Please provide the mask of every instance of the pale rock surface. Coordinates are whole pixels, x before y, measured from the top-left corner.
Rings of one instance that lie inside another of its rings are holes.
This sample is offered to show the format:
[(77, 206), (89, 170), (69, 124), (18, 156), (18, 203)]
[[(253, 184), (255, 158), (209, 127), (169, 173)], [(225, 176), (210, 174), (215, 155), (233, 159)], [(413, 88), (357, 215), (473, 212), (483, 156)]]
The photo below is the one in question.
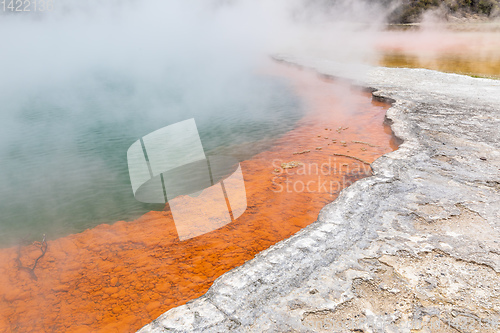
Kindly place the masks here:
[(482, 79), (421, 69), (368, 68), (362, 83), (343, 65), (323, 60), (282, 56), (276, 59), (313, 69), (328, 76), (352, 79), (354, 84), (373, 89), (375, 98), (394, 102), (386, 116), (396, 136), (405, 141), (398, 150), (381, 157), (372, 164), (374, 176), (360, 180), (342, 192), (334, 202), (324, 207), (316, 222), (291, 237), (260, 253), (252, 260), (220, 277), (205, 295), (165, 313), (139, 332), (449, 332), (500, 332), (500, 81)]

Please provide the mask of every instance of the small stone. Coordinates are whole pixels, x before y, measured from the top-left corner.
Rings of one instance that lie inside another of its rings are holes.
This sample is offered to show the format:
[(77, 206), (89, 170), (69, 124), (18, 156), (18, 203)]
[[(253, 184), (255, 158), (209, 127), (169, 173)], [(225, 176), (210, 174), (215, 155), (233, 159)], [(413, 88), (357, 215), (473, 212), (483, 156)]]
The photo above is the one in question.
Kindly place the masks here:
[(305, 150), (298, 152), (294, 152), (293, 155), (302, 154), (310, 152), (310, 150)]
[(149, 312), (150, 312), (160, 307), (161, 305), (161, 303), (157, 301), (150, 303), (146, 306), (146, 310)]
[(171, 285), (168, 283), (161, 283), (156, 285), (156, 290), (159, 292), (165, 293), (166, 292), (171, 291)]
[(13, 290), (12, 290), (6, 294), (4, 296), (5, 301), (10, 302), (12, 302), (18, 300), (24, 300), (28, 298), (29, 298), (30, 294), (28, 292), (24, 292), (19, 289), (15, 289)]
[(68, 286), (66, 285), (60, 285), (55, 287), (54, 288), (53, 286), (52, 291), (57, 292), (68, 292), (69, 290)]
[(116, 286), (118, 282), (118, 278), (117, 277), (113, 277), (110, 281), (111, 286)]
[(115, 287), (111, 287), (103, 289), (103, 292), (109, 295), (116, 293), (120, 290), (119, 289)]
[(290, 161), (292, 162), (282, 163), (281, 166), (283, 169), (289, 169), (297, 167), (303, 164), (297, 161)]

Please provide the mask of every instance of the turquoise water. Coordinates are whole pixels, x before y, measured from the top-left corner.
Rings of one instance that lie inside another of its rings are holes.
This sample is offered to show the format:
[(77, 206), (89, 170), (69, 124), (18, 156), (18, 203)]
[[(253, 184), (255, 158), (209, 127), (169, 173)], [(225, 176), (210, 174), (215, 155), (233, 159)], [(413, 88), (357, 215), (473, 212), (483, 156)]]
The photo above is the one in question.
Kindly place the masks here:
[(200, 75), (183, 76), (181, 71), (158, 76), (151, 80), (138, 79), (110, 71), (86, 72), (61, 82), (28, 89), (13, 89), (13, 93), (0, 95), (0, 197), (0, 246), (5, 247), (16, 243), (40, 240), (43, 233), (50, 239), (81, 231), (103, 223), (112, 223), (119, 220), (132, 220), (151, 210), (162, 210), (164, 205), (144, 204), (134, 200), (127, 167), (126, 153), (129, 146), (141, 137), (155, 130), (189, 118), (195, 119), (206, 154), (215, 152), (236, 153), (238, 159), (242, 160), (269, 147), (269, 140), (290, 130), (301, 116), (302, 109), (299, 101), (285, 81), (272, 77), (260, 76), (246, 73), (212, 85)]

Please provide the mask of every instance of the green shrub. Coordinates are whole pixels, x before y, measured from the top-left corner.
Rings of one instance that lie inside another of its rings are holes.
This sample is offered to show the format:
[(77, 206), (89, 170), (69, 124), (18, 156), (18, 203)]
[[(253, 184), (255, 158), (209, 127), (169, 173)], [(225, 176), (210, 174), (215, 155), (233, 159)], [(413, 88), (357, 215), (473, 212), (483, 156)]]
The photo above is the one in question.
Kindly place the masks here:
[(478, 11), (489, 16), (491, 13), (495, 5), (495, 3), (489, 0), (480, 0), (478, 3)]

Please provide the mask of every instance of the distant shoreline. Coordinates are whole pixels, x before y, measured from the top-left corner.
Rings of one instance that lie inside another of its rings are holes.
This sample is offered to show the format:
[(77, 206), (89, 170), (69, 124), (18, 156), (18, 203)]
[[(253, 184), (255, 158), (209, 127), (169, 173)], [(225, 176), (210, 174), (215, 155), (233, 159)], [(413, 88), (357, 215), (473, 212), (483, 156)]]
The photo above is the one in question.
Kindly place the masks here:
[[(493, 21), (491, 20), (485, 21), (471, 20), (467, 22), (445, 22), (432, 24), (432, 27), (454, 31), (471, 32), (500, 32), (500, 21), (498, 20)], [(429, 27), (431, 25), (424, 23), (403, 23), (399, 24), (386, 24), (386, 30), (417, 30), (425, 27)]]

